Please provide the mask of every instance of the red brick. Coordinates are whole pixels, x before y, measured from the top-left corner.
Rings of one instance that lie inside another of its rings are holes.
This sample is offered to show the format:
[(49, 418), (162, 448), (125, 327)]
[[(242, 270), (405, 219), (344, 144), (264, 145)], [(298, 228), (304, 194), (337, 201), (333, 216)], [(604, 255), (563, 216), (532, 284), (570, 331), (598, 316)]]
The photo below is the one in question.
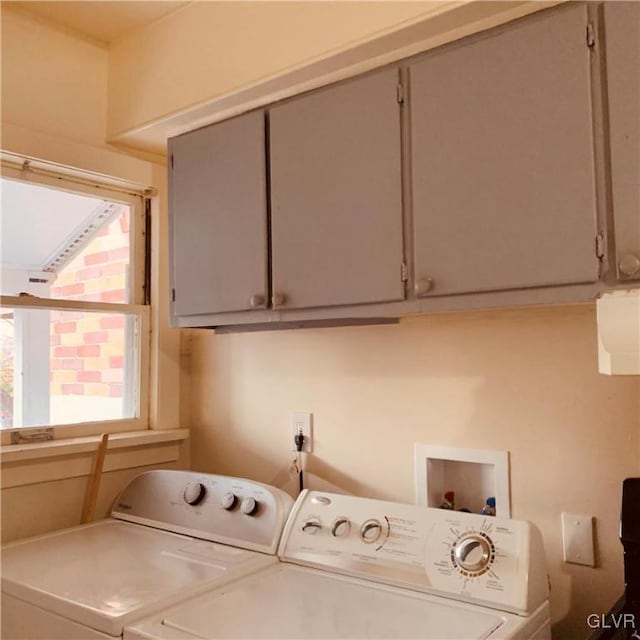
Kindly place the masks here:
[(64, 369), (79, 370), (83, 369), (83, 361), (78, 358), (65, 358), (60, 361), (61, 366), (58, 368)]
[(50, 361), (50, 368), (54, 370), (61, 369), (63, 368), (62, 364), (64, 360), (57, 358), (52, 358)]
[(109, 250), (109, 260), (112, 261), (124, 260), (128, 260), (129, 256), (129, 247), (126, 246), (115, 249)]
[(79, 371), (77, 378), (79, 382), (102, 382), (101, 372), (97, 371)]
[(54, 328), (54, 332), (59, 334), (62, 333), (72, 333), (76, 331), (76, 322), (58, 322), (60, 323), (55, 323)]
[(110, 290), (99, 294), (99, 300), (103, 302), (126, 302), (126, 292), (123, 290)]
[(74, 357), (78, 355), (77, 350), (78, 348), (74, 346), (59, 346), (54, 348), (54, 356), (58, 358)]
[(97, 344), (104, 343), (108, 341), (108, 331), (96, 331), (94, 332), (88, 332), (84, 334), (84, 340), (85, 344)]
[(80, 295), (84, 293), (84, 283), (73, 283), (75, 284), (66, 285), (62, 287), (62, 296), (69, 296)]
[(95, 253), (86, 255), (84, 258), (84, 264), (88, 266), (93, 265), (101, 264), (105, 263), (109, 261), (109, 251), (103, 251)]
[(123, 328), (125, 325), (125, 320), (124, 316), (109, 316), (100, 318), (100, 329), (110, 329)]
[(84, 389), (83, 384), (62, 384), (62, 395), (83, 395)]
[(110, 230), (110, 226), (107, 225), (107, 226), (102, 227), (98, 233), (97, 232), (97, 237), (103, 237), (108, 235)]
[(61, 339), (59, 335), (53, 335), (53, 333), (50, 337), (50, 344), (53, 346), (58, 345), (61, 343)]
[(78, 280), (83, 281), (100, 278), (103, 274), (103, 268), (99, 266), (92, 266), (81, 269), (77, 272), (77, 276)]
[(79, 312), (65, 311), (61, 317), (61, 321), (70, 321), (81, 320), (85, 316), (85, 312)]
[(123, 385), (118, 383), (111, 383), (109, 386), (109, 395), (112, 397), (122, 397), (123, 387)]
[(124, 356), (111, 356), (109, 359), (109, 364), (110, 368), (123, 368), (124, 366)]
[(122, 214), (122, 215), (119, 219), (119, 223), (120, 229), (123, 234), (128, 234), (129, 232), (129, 217), (128, 212), (126, 212)]
[(91, 344), (89, 345), (82, 345), (77, 348), (77, 355), (81, 357), (96, 357), (100, 356), (100, 346), (97, 344)]

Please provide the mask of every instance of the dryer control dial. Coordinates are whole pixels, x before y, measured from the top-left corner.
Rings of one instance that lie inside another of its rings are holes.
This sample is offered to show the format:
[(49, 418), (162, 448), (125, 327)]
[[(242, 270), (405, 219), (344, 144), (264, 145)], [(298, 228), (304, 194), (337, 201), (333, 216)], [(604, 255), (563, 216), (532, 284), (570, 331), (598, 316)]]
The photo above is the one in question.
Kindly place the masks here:
[(332, 536), (336, 537), (340, 537), (344, 536), (348, 534), (350, 530), (350, 522), (348, 518), (344, 517), (338, 517), (333, 523), (331, 527), (331, 532)]
[(314, 534), (322, 528), (321, 522), (315, 518), (310, 518), (305, 521), (302, 526), (302, 531), (307, 534)]
[(360, 529), (360, 536), (363, 542), (368, 543), (373, 543), (377, 541), (380, 536), (382, 532), (382, 525), (379, 520), (373, 519), (369, 519), (363, 523)]
[(185, 488), (183, 494), (183, 498), (186, 503), (190, 505), (196, 505), (201, 502), (207, 492), (203, 484), (199, 482), (190, 482)]
[(476, 576), (481, 575), (486, 572), (493, 561), (495, 556), (495, 548), (491, 540), (486, 534), (473, 532), (461, 536), (454, 544), (452, 551), (452, 559), (459, 569), (464, 575)]

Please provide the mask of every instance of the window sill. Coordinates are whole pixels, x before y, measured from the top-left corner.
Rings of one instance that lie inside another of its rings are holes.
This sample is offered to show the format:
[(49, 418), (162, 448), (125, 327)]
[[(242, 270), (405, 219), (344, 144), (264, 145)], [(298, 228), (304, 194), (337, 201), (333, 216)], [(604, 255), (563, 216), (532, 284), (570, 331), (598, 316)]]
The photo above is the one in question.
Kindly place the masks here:
[[(2, 468), (2, 487), (6, 488), (89, 475), (92, 471), (95, 454), (100, 440), (100, 436), (90, 436), (36, 443), (0, 446), (0, 464)], [(189, 437), (189, 429), (167, 429), (138, 431), (112, 434), (109, 439), (103, 470), (104, 472), (172, 462), (178, 459), (180, 443)]]

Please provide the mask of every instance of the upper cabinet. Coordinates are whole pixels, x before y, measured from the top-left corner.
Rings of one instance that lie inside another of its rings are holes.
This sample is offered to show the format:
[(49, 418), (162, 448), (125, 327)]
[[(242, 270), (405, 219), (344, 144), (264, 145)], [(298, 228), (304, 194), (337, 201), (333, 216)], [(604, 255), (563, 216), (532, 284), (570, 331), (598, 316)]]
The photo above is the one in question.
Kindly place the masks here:
[(174, 138), (170, 142), (170, 224), (172, 295), (172, 315), (189, 316), (247, 310), (266, 306), (268, 297), (267, 214), (264, 112), (258, 111)]
[(392, 301), (404, 299), (400, 108), (398, 101), (398, 69), (389, 69), (288, 101), (269, 109), (273, 306), (283, 310)]
[(617, 277), (623, 281), (640, 279), (640, 2), (605, 2), (604, 9), (606, 44), (606, 79), (608, 90), (608, 108), (609, 118), (614, 236)]
[(582, 4), (539, 14), (489, 33), (430, 52), (410, 66), (411, 145), (416, 293), (419, 297), (593, 282), (599, 279), (599, 261), (595, 251), (597, 233), (590, 75), (590, 52), (587, 42), (587, 8)]
[(640, 3), (622, 2), (600, 6), (570, 2), (419, 55), (398, 64), (270, 105), (258, 110), (170, 140), (170, 204), (172, 315), (178, 326), (198, 326), (379, 320), (416, 312), (501, 305), (589, 300), (608, 287), (640, 278)]

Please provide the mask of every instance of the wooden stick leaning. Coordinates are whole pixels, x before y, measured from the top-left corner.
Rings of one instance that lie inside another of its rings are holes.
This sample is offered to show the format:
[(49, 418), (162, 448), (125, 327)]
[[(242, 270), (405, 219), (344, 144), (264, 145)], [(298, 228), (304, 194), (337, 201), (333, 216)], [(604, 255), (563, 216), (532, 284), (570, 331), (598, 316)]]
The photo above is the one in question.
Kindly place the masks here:
[(83, 510), (81, 522), (83, 524), (93, 521), (101, 479), (102, 472), (109, 438), (109, 433), (103, 434), (95, 456), (95, 462)]

